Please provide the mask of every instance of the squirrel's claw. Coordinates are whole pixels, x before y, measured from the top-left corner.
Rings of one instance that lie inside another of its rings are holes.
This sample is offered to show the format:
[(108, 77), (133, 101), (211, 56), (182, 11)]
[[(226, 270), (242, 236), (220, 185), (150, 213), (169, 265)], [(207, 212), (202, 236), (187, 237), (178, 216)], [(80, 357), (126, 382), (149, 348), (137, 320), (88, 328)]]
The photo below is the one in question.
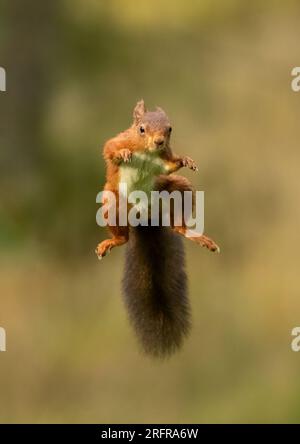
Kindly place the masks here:
[(118, 158), (120, 161), (124, 161), (126, 163), (131, 161), (132, 157), (132, 152), (130, 150), (126, 149), (121, 149), (118, 154)]
[(99, 260), (102, 260), (103, 256), (102, 255), (99, 251), (97, 247), (95, 250), (95, 252)]

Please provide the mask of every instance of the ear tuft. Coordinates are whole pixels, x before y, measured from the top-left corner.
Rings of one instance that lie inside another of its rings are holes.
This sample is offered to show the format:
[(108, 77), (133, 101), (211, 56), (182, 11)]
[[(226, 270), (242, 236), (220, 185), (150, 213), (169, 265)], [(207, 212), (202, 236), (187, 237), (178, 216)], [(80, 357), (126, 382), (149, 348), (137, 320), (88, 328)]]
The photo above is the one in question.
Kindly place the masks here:
[(156, 111), (161, 113), (166, 114), (165, 112), (161, 107), (157, 106), (156, 109)]
[(138, 101), (134, 109), (133, 114), (134, 122), (137, 123), (141, 120), (146, 111), (144, 100), (143, 99), (139, 101)]

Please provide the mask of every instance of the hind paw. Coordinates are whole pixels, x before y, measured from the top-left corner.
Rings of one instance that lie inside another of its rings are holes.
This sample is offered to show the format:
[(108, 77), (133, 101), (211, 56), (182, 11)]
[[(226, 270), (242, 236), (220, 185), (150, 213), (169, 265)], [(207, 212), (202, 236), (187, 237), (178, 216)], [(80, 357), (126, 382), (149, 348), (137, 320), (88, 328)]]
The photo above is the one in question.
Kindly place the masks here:
[(206, 248), (211, 251), (214, 252), (220, 253), (220, 249), (219, 247), (213, 240), (206, 236), (202, 235), (203, 236), (200, 236), (198, 241), (201, 246)]
[(99, 260), (100, 260), (105, 256), (110, 253), (111, 247), (111, 243), (108, 241), (104, 241), (99, 244), (98, 245), (95, 251), (96, 254)]

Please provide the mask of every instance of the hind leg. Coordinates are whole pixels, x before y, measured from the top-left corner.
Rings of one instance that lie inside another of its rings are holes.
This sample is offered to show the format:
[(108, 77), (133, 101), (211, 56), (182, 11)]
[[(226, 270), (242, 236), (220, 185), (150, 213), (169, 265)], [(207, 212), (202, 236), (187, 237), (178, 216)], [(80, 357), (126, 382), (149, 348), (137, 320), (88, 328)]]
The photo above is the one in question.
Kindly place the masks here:
[(211, 239), (207, 236), (203, 235), (197, 236), (194, 237), (189, 235), (187, 237), (187, 228), (184, 226), (175, 226), (171, 228), (174, 229), (172, 230), (179, 234), (203, 247), (205, 247), (209, 250), (213, 252), (220, 252), (220, 249), (218, 245)]
[[(171, 208), (170, 211), (171, 227), (173, 231), (181, 235), (203, 247), (205, 247), (211, 251), (215, 252), (220, 252), (220, 249), (216, 243), (211, 239), (207, 236), (203, 235), (191, 236), (191, 231), (193, 230), (188, 230), (185, 223), (184, 217), (180, 220), (178, 226), (178, 220), (175, 227), (174, 221), (173, 208)], [(171, 174), (172, 175), (166, 176), (162, 175), (158, 177), (156, 185), (156, 189), (159, 191), (165, 190), (170, 193), (173, 191), (180, 191), (182, 194), (182, 202), (184, 197), (184, 191), (193, 191), (192, 185), (185, 177)], [(182, 215), (184, 214), (184, 210), (182, 207)]]
[(112, 248), (125, 244), (128, 240), (129, 231), (128, 233), (128, 227), (108, 227), (111, 232), (113, 237), (111, 239), (107, 239), (98, 244), (97, 248), (96, 248), (95, 252), (100, 260), (107, 254), (111, 251)]

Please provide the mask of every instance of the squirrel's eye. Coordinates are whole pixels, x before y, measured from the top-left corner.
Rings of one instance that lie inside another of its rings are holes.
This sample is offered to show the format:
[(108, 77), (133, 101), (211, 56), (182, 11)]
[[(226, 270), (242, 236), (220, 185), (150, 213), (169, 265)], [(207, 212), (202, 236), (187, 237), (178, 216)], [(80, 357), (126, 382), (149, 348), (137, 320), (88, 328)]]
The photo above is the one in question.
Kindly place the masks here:
[(141, 134), (145, 133), (145, 128), (142, 126), (141, 125), (139, 129)]
[(172, 126), (171, 128), (170, 126), (168, 132), (169, 130), (169, 134), (171, 134), (172, 130)]

